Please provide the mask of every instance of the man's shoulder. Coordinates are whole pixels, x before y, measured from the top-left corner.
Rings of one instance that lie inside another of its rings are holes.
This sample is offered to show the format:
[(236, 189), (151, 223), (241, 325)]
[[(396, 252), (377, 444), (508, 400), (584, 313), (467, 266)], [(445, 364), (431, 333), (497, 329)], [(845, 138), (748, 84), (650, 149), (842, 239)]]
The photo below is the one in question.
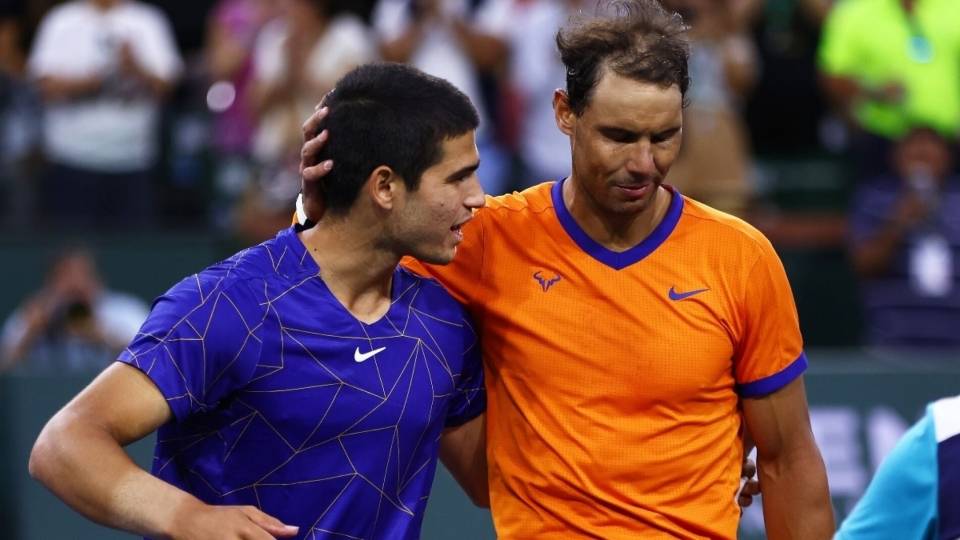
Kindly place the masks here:
[(315, 274), (306, 263), (309, 256), (304, 249), (299, 250), (290, 237), (294, 232), (290, 229), (281, 232), (275, 238), (254, 246), (249, 247), (184, 279), (168, 291), (167, 295), (181, 300), (186, 296), (204, 302), (213, 295), (224, 295), (237, 302), (265, 295), (269, 289), (284, 288)]
[(685, 197), (684, 216), (689, 218), (688, 223), (694, 228), (697, 235), (710, 242), (715, 242), (726, 249), (736, 244), (742, 245), (749, 249), (772, 249), (771, 244), (764, 234), (755, 227), (740, 218), (713, 208), (696, 200)]
[(527, 188), (522, 191), (509, 193), (496, 196), (487, 196), (485, 206), (480, 211), (484, 216), (493, 218), (524, 215), (534, 217), (542, 214), (546, 211), (552, 209), (554, 205), (551, 190), (555, 183), (551, 181), (535, 185)]

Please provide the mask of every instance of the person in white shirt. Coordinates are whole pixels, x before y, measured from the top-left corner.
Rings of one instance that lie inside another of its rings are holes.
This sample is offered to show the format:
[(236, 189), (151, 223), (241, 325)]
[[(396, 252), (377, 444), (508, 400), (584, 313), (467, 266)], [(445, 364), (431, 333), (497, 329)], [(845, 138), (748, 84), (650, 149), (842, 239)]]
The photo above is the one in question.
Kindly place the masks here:
[(299, 145), (302, 123), (314, 110), (314, 104), (333, 87), (338, 79), (357, 66), (378, 59), (372, 35), (362, 21), (354, 15), (333, 11), (330, 0), (283, 0), (277, 3), (279, 16), (264, 26), (257, 38), (253, 52), (253, 82), (252, 101), (258, 117), (258, 123), (253, 135), (252, 153), (257, 170), (256, 180), (242, 199), (232, 218), (237, 233), (248, 241), (257, 242), (273, 237), (277, 229), (289, 225), (289, 209), (299, 190)]
[(134, 0), (75, 0), (53, 8), (42, 20), (28, 62), (28, 72), (38, 83), (45, 105), (43, 136), (45, 153), (52, 166), (42, 185), (40, 194), (49, 213), (44, 216), (45, 221), (63, 220), (75, 224), (79, 221), (129, 225), (144, 221), (152, 211), (151, 182), (150, 172), (159, 155), (158, 120), (160, 104), (179, 76), (183, 66), (168, 22), (159, 9)]

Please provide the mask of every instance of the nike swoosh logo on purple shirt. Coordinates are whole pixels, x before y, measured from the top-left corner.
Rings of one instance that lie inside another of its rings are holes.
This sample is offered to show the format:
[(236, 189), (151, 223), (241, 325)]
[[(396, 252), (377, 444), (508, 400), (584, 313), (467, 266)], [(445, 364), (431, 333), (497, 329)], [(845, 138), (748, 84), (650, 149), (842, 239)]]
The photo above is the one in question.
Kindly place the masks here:
[(710, 290), (711, 289), (706, 288), (694, 290), (682, 293), (675, 291), (674, 287), (671, 287), (668, 293), (669, 298), (674, 301), (679, 301)]

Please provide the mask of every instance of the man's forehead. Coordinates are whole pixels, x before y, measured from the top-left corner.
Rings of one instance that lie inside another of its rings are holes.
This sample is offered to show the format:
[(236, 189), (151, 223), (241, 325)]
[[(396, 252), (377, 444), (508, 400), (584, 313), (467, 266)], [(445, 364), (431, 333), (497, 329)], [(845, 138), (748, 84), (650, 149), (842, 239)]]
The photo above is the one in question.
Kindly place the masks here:
[(441, 144), (441, 155), (437, 166), (455, 168), (461, 166), (468, 165), (478, 160), (478, 153), (475, 141), (475, 131), (471, 130), (461, 135), (444, 139)]
[(597, 121), (605, 123), (611, 122), (631, 124), (664, 123), (674, 123), (682, 119), (682, 97), (678, 85), (666, 87), (659, 84), (635, 80), (611, 73), (605, 73), (596, 86), (587, 107), (586, 111), (595, 116)]

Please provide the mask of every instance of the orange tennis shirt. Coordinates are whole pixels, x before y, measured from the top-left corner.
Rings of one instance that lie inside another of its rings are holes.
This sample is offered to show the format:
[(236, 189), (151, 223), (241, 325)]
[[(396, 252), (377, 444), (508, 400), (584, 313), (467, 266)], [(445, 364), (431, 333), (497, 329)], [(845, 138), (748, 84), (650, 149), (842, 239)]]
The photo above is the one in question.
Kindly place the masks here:
[(739, 398), (771, 394), (800, 375), (806, 367), (794, 301), (781, 263), (768, 240), (748, 224), (673, 192), (667, 216), (645, 241), (625, 252), (613, 252), (594, 242), (576, 223), (562, 202), (562, 182), (537, 185), (523, 192), (491, 198), (464, 230), (465, 237), (452, 265), (425, 267), (409, 259), (404, 263), (435, 277), (470, 310), (481, 334), (488, 395), (488, 450), (491, 508), (499, 539), (640, 538), (735, 538), (740, 513), (735, 499), (743, 455)]

